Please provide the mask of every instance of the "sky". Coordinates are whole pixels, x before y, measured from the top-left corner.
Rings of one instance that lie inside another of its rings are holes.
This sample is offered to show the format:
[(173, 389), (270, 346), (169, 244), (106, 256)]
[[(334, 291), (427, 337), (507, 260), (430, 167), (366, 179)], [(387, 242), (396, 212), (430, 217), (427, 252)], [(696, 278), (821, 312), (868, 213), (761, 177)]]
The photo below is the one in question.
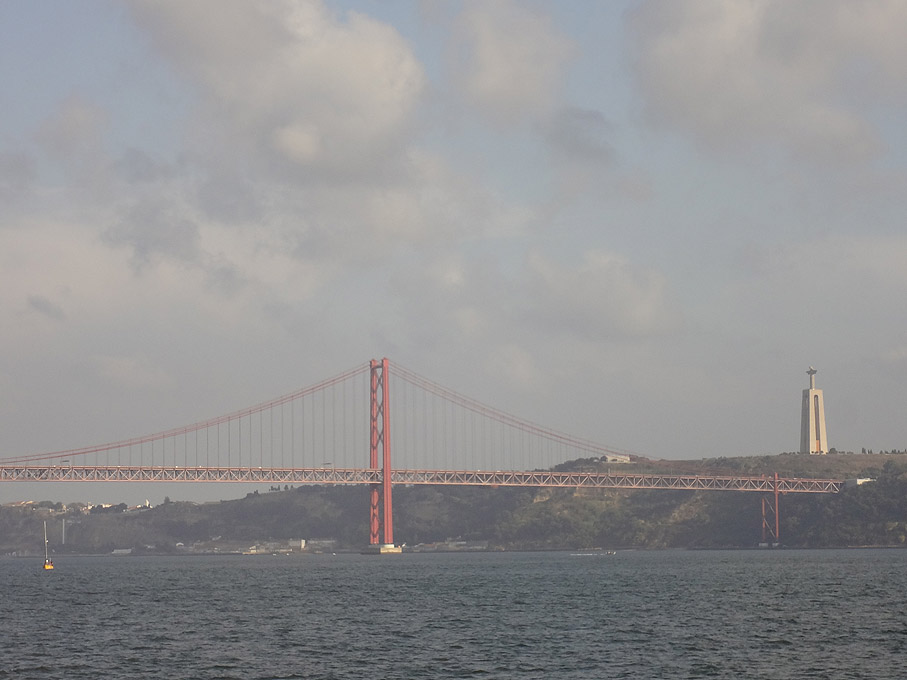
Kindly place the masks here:
[[(614, 2), (231, 0), (7, 0), (0, 13), (0, 458), (120, 440), (210, 418), (279, 396), (381, 357), (498, 409), (615, 448), (663, 459), (770, 454), (798, 450), (801, 392), (812, 364), (825, 397), (829, 445), (841, 451), (907, 449), (907, 127), (907, 4), (897, 0), (632, 1)], [(0, 500), (85, 495), (82, 490), (0, 484)], [(185, 487), (182, 495), (230, 494)]]

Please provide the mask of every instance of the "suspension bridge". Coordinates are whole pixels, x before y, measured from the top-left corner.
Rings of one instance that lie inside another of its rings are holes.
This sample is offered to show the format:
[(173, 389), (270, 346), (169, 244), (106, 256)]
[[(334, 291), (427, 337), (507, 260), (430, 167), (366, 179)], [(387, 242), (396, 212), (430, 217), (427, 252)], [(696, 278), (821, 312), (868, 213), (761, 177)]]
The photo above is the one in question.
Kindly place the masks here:
[[(596, 462), (630, 463), (629, 454), (535, 424), (461, 395), (386, 359), (372, 361), (308, 387), (246, 409), (158, 433), (105, 444), (45, 453), (0, 458), (0, 482), (230, 482), (367, 485), (370, 489), (370, 543), (377, 549), (394, 550), (392, 489), (394, 485), (452, 485), (619, 489), (669, 489), (762, 492), (763, 543), (780, 541), (779, 500), (784, 493), (836, 493), (842, 489), (843, 480), (719, 475), (670, 475), (554, 470), (559, 463), (585, 458)], [(390, 433), (394, 434), (393, 463)]]

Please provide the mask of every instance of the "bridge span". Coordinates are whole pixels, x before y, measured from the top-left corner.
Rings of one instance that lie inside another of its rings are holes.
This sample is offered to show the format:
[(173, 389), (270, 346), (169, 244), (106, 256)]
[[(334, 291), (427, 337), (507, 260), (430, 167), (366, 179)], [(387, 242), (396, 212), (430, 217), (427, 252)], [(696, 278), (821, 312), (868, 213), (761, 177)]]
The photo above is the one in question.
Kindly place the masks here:
[[(427, 470), (390, 469), (390, 480), (393, 485), (443, 485), (509, 487), (533, 487), (591, 489), (663, 489), (713, 491), (743, 491), (773, 493), (836, 493), (844, 486), (843, 480), (763, 476), (703, 475), (675, 475), (616, 473), (537, 471)], [(53, 482), (174, 482), (283, 483), (322, 485), (369, 485), (383, 483), (384, 470), (365, 468), (285, 468), (190, 467), (11, 465), (0, 463), (0, 481)]]
[[(256, 406), (186, 426), (107, 444), (43, 453), (0, 458), (0, 482), (113, 482), (260, 483), (306, 485), (367, 485), (370, 493), (370, 544), (393, 546), (392, 489), (394, 485), (441, 485), (583, 489), (670, 489), (677, 490), (755, 492), (762, 494), (763, 542), (779, 542), (779, 495), (787, 493), (836, 494), (843, 486), (843, 480), (729, 475), (641, 474), (631, 472), (555, 471), (557, 464), (580, 459), (583, 467), (595, 467), (604, 462), (631, 463), (630, 454), (538, 425), (470, 399), (395, 365), (394, 415), (391, 419), (391, 364), (384, 358)], [(391, 460), (391, 425), (395, 432), (394, 466)]]

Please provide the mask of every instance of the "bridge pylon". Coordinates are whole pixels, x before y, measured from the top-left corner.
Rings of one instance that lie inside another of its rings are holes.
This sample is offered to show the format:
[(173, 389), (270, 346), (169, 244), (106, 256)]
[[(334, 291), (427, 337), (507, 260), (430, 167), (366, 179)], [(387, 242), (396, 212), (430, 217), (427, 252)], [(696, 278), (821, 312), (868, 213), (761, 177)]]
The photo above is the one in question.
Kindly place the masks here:
[(773, 547), (780, 546), (780, 504), (779, 477), (777, 471), (772, 481), (772, 488), (771, 495), (766, 495), (762, 497), (762, 544), (768, 547)]
[(374, 470), (382, 469), (382, 482), (370, 484), (370, 545), (375, 546), (382, 552), (394, 552), (392, 509), (392, 490), (389, 397), (389, 360), (385, 358), (380, 360), (371, 359), (370, 366), (370, 468)]

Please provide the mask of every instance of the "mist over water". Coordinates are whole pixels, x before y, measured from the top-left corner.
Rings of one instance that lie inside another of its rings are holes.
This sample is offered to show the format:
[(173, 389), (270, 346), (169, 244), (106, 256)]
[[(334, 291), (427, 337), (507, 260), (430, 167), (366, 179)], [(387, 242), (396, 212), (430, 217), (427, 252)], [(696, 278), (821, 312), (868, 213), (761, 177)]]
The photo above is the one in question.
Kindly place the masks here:
[(555, 678), (659, 678), (743, 677), (764, 678), (901, 678), (907, 653), (907, 550), (855, 550), (851, 551), (621, 552), (615, 555), (555, 553), (413, 554), (380, 557), (354, 555), (59, 558), (55, 572), (42, 572), (36, 560), (1, 559), (0, 678)]

